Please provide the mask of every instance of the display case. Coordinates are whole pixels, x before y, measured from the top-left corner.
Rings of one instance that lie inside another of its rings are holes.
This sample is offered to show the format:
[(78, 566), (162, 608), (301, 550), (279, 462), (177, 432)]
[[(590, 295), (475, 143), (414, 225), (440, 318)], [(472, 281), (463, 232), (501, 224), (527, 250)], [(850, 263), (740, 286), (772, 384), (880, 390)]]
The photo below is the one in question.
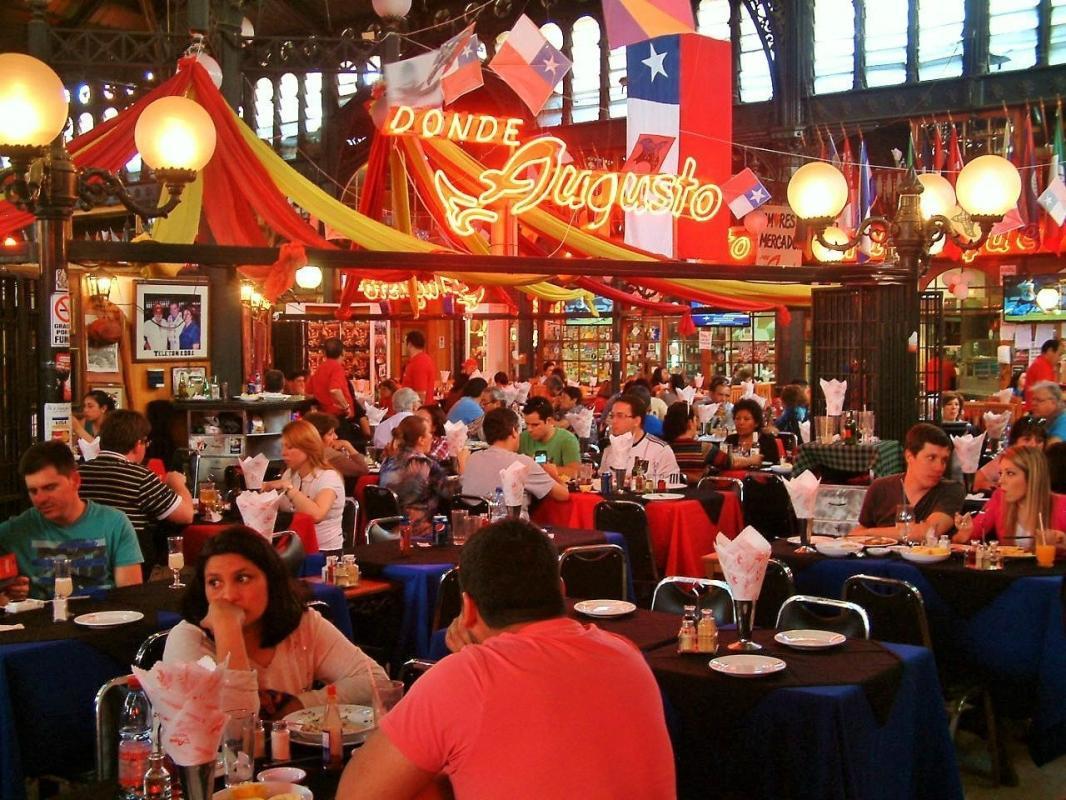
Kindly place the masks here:
[(541, 360), (555, 360), (566, 373), (569, 379), (577, 380), (584, 384), (611, 379), (611, 364), (619, 358), (619, 348), (613, 337), (613, 328), (610, 317), (591, 320), (573, 320), (549, 319), (543, 321), (539, 339)]
[[(390, 323), (384, 320), (314, 321), (282, 319), (273, 323), (272, 336), (274, 344), (274, 364), (287, 373), (302, 368), (314, 373), (324, 357), (320, 345), (329, 338), (339, 338), (343, 345), (342, 364), (349, 379), (355, 382), (357, 390), (372, 395), (378, 381), (388, 377), (390, 349), (389, 341)], [(292, 313), (304, 313), (305, 309), (300, 306), (292, 306)]]

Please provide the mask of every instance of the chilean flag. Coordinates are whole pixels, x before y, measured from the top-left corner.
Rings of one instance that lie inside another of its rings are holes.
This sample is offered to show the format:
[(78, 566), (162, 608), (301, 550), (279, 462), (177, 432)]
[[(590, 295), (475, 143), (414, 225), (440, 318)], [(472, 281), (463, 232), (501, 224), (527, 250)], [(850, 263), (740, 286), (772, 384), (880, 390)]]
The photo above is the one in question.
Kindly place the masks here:
[(530, 18), (523, 13), (498, 49), (489, 66), (494, 71), (502, 78), (527, 106), (533, 115), (538, 114), (571, 67), (571, 62), (547, 40)]
[[(688, 33), (660, 37), (627, 46), (627, 152), (632, 152), (642, 136), (663, 136), (675, 139), (659, 165), (659, 173), (676, 175), (688, 157), (696, 162), (695, 176), (702, 183), (722, 184), (732, 175), (732, 74), (729, 42)], [(703, 258), (725, 262), (728, 256), (729, 213), (724, 202), (716, 215), (706, 223), (664, 214), (626, 213), (625, 243), (675, 258)]]

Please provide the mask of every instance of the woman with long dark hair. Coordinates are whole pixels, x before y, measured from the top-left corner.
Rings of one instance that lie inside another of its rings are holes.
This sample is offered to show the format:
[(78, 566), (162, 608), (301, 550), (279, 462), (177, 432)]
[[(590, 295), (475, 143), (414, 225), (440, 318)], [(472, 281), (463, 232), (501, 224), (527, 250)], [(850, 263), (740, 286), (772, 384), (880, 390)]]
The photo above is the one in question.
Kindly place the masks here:
[(116, 403), (114, 398), (106, 392), (101, 390), (91, 390), (83, 397), (82, 410), (82, 419), (72, 415), (72, 427), (78, 438), (91, 443), (98, 435), (105, 416), (116, 408)]

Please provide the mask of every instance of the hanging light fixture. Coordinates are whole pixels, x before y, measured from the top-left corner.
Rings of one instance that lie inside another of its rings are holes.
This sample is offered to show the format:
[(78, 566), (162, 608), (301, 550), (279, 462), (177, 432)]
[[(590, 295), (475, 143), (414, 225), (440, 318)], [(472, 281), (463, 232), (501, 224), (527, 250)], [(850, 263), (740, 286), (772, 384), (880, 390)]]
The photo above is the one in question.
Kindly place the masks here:
[(307, 290), (313, 290), (321, 286), (323, 278), (322, 270), (317, 266), (308, 264), (298, 269), (295, 274), (295, 280), (297, 285), (301, 288)]
[(105, 304), (109, 301), (109, 297), (114, 281), (114, 277), (104, 271), (90, 273), (86, 276), (87, 292), (94, 304)]

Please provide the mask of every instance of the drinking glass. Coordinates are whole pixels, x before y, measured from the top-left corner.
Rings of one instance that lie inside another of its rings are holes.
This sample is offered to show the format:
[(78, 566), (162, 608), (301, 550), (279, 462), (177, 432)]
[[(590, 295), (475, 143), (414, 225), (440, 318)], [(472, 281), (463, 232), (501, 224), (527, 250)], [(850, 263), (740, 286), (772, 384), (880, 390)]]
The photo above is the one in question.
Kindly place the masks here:
[(875, 428), (875, 413), (872, 411), (860, 411), (858, 421), (863, 443), (868, 443), (873, 441)]
[(1054, 566), (1056, 549), (1055, 544), (1055, 532), (1050, 530), (1042, 529), (1037, 529), (1035, 539), (1035, 553), (1038, 566), (1049, 568)]
[(579, 466), (579, 484), (585, 492), (588, 490), (583, 487), (591, 487), (592, 482), (595, 469), (593, 464), (585, 463), (581, 463)]
[(227, 721), (224, 727), (222, 743), (225, 772), (225, 785), (228, 787), (252, 780), (254, 761), (254, 743), (255, 715), (251, 710), (238, 709), (229, 712)]
[(815, 428), (817, 440), (820, 444), (831, 444), (836, 430), (837, 417), (821, 416), (815, 416)]
[(168, 552), (168, 566), (172, 572), (172, 582), (168, 588), (173, 589), (185, 588), (185, 584), (180, 581), (180, 572), (184, 567), (183, 540), (183, 536), (172, 536), (167, 538)]
[(818, 552), (815, 548), (811, 546), (811, 540), (814, 521), (812, 517), (807, 519), (799, 519), (800, 527), (800, 545), (795, 552), (811, 554)]
[(897, 539), (902, 543), (907, 543), (910, 537), (915, 521), (914, 509), (911, 505), (904, 503), (898, 505), (895, 520)]
[(451, 511), (451, 522), (452, 540), (454, 544), (461, 544), (465, 542), (466, 534), (466, 522), (469, 516), (469, 511), (465, 509), (453, 508)]
[(736, 651), (748, 652), (762, 650), (761, 645), (751, 640), (756, 600), (740, 600), (733, 598), (734, 617), (738, 633), (738, 641), (728, 645), (728, 649)]
[(381, 718), (399, 702), (403, 695), (403, 681), (379, 678), (374, 680), (373, 691), (373, 704), (375, 723), (379, 723)]
[(66, 556), (57, 556), (53, 558), (54, 592), (56, 598), (68, 598), (73, 592), (73, 585), (71, 573), (71, 566), (70, 559)]

